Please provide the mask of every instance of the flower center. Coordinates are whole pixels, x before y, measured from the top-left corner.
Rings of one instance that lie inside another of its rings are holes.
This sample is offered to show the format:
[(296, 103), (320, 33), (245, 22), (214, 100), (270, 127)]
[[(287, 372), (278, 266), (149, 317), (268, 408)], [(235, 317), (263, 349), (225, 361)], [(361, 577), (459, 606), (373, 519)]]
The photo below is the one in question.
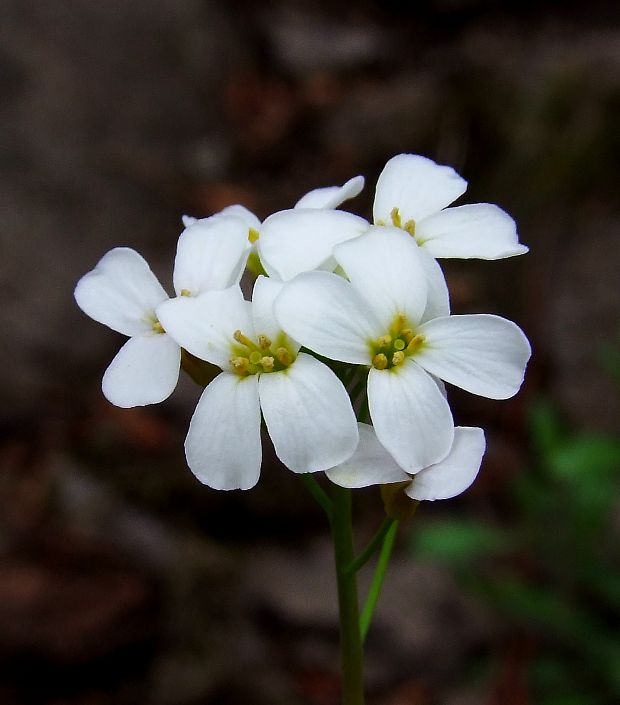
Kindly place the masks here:
[(287, 345), (287, 336), (282, 332), (273, 343), (265, 334), (258, 334), (256, 342), (244, 334), (240, 330), (236, 330), (233, 335), (236, 344), (232, 346), (233, 355), (230, 360), (234, 372), (241, 376), (256, 374), (282, 371), (289, 367), (294, 361), (296, 356)]
[(389, 332), (375, 340), (370, 342), (371, 358), (373, 367), (380, 370), (390, 369), (402, 365), (406, 358), (416, 353), (424, 343), (424, 337), (408, 326), (406, 318), (403, 314), (398, 314), (389, 328)]

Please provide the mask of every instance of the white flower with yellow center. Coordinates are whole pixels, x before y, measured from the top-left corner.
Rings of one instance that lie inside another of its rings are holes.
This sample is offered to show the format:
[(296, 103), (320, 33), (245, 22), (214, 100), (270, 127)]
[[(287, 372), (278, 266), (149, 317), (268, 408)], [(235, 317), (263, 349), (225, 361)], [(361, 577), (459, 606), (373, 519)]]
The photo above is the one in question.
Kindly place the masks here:
[(526, 337), (514, 323), (494, 315), (427, 316), (428, 290), (421, 253), (409, 236), (397, 229), (372, 227), (367, 234), (337, 246), (333, 255), (350, 281), (329, 272), (305, 272), (286, 284), (274, 307), (276, 316), (283, 329), (306, 347), (327, 358), (369, 367), (367, 390), (370, 415), (379, 441), (406, 472), (414, 473), (443, 459), (453, 443), (454, 429), (450, 408), (434, 377), (480, 395), (500, 400), (514, 395), (521, 385), (530, 350)]
[[(93, 319), (130, 338), (123, 346), (106, 370), (102, 382), (103, 393), (111, 403), (125, 408), (162, 402), (171, 394), (178, 382), (181, 348), (167, 333), (156, 315), (156, 308), (169, 297), (144, 259), (134, 250), (122, 247), (113, 249), (102, 258), (93, 270), (82, 277), (75, 288), (75, 299), (81, 309)], [(249, 252), (244, 221), (234, 216), (221, 216), (207, 223), (198, 223), (185, 229), (178, 241), (173, 280), (176, 294), (182, 300), (208, 290), (227, 288), (239, 281)]]
[(185, 445), (188, 466), (201, 482), (217, 489), (248, 489), (258, 482), (262, 455), (260, 433), (261, 411), (278, 457), (292, 471), (301, 473), (325, 470), (343, 461), (353, 453), (358, 441), (357, 425), (349, 398), (342, 384), (329, 368), (307, 353), (299, 352), (300, 345), (283, 332), (273, 316), (273, 303), (283, 284), (260, 276), (255, 283), (252, 302), (244, 301), (239, 287), (210, 292), (182, 302), (178, 299), (165, 302), (158, 307), (157, 314), (162, 324), (181, 346), (197, 357), (219, 366), (223, 371), (204, 390), (192, 419)]
[[(374, 225), (397, 227), (408, 233), (429, 258), (460, 258), (501, 259), (526, 253), (529, 248), (519, 243), (515, 221), (497, 205), (485, 203), (446, 208), (467, 190), (467, 182), (448, 166), (442, 166), (427, 158), (411, 154), (399, 154), (388, 161), (377, 181), (373, 213)], [(334, 246), (364, 234), (370, 224), (364, 219), (340, 210), (317, 211), (292, 209), (274, 214), (263, 223), (258, 249), (265, 270), (271, 275), (287, 281), (302, 272), (317, 269), (333, 270), (336, 266), (332, 256)]]
[(439, 165), (424, 156), (409, 154), (400, 154), (389, 160), (378, 178), (373, 209), (373, 217), (375, 225), (387, 225), (401, 228), (413, 236), (420, 247), (435, 258), (475, 258), (491, 260), (506, 258), (526, 253), (529, 249), (518, 242), (516, 224), (508, 214), (496, 205), (485, 203), (446, 208), (467, 190), (467, 182), (450, 167)]
[(402, 490), (413, 500), (426, 500), (449, 499), (462, 493), (474, 482), (479, 470), (486, 446), (483, 429), (472, 427), (455, 427), (454, 432), (454, 440), (446, 457), (434, 464), (420, 470), (412, 476), (404, 471), (380, 443), (372, 426), (362, 423), (358, 423), (360, 440), (357, 448), (353, 455), (343, 463), (325, 472), (331, 481), (343, 487), (354, 488), (395, 483), (405, 483)]

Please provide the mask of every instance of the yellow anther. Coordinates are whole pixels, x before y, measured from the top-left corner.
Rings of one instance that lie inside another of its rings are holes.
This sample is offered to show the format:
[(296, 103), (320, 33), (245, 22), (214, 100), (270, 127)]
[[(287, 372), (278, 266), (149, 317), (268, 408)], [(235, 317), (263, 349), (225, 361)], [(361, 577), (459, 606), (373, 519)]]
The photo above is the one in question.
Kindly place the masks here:
[(392, 359), (392, 365), (395, 366), (402, 364), (402, 363), (405, 359), (405, 353), (402, 351), (398, 351), (393, 354)]
[(273, 371), (274, 365), (274, 358), (270, 356), (265, 356), (261, 358), (260, 363), (262, 367), (265, 372), (269, 372)]
[(416, 225), (414, 220), (409, 220), (404, 224), (403, 229), (407, 232), (413, 237), (415, 237), (415, 231)]
[(258, 350), (255, 350), (250, 353), (249, 359), (250, 363), (254, 365), (259, 364), (263, 356), (262, 355)]
[(395, 206), (391, 211), (390, 215), (394, 226), (400, 228), (401, 226), (401, 218), (399, 209)]
[(245, 357), (233, 357), (230, 361), (233, 368), (236, 373), (240, 374), (244, 374), (248, 372), (250, 363), (249, 359)]
[(386, 369), (388, 365), (388, 360), (385, 354), (379, 353), (374, 356), (372, 360), (373, 367), (377, 369), (382, 370)]
[(249, 242), (253, 244), (254, 243), (259, 239), (260, 235), (259, 231), (253, 228), (249, 228), (248, 237)]
[(181, 289), (180, 295), (186, 297), (191, 297), (192, 295), (190, 290), (185, 288)]
[(258, 337), (258, 345), (260, 349), (265, 350), (269, 349), (272, 343), (270, 339), (265, 335), (261, 333)]
[(292, 363), (292, 357), (290, 353), (287, 349), (283, 347), (279, 347), (276, 351), (276, 356), (279, 362), (286, 367)]
[(233, 335), (234, 339), (239, 343), (251, 349), (255, 349), (256, 347), (252, 340), (243, 334), (240, 330), (236, 330)]
[(377, 341), (378, 347), (383, 348), (388, 347), (391, 343), (393, 338), (389, 335), (385, 335), (380, 337)]
[(397, 338), (394, 342), (394, 346), (395, 350), (400, 351), (404, 350), (405, 346), (406, 346), (405, 342), (401, 338)]
[(403, 329), (400, 333), (400, 337), (404, 340), (404, 342), (408, 345), (414, 337), (414, 333), (412, 329), (408, 328), (405, 328), (407, 329)]
[(152, 328), (153, 331), (158, 334), (162, 334), (165, 333), (165, 330), (159, 321), (158, 320), (153, 323)]
[(424, 337), (418, 334), (413, 337), (410, 341), (407, 346), (407, 353), (411, 354), (412, 353), (419, 349), (424, 341)]

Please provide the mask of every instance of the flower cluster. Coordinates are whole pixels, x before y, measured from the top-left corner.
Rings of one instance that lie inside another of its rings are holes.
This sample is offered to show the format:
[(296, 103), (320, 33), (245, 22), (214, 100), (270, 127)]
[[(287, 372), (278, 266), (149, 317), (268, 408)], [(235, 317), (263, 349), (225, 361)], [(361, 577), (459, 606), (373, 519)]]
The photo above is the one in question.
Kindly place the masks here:
[[(492, 204), (449, 205), (466, 191), (466, 182), (454, 170), (417, 155), (401, 154), (388, 161), (377, 182), (372, 223), (337, 207), (363, 190), (364, 177), (355, 177), (342, 186), (317, 189), (303, 196), (294, 208), (273, 214), (263, 222), (240, 204), (201, 220), (184, 216), (173, 271), (174, 298), (167, 295), (143, 258), (131, 248), (114, 248), (76, 285), (76, 303), (92, 318), (129, 337), (104, 374), (103, 393), (112, 403), (126, 408), (165, 400), (176, 387), (180, 366), (207, 383), (192, 418), (185, 446), (188, 465), (201, 482), (218, 489), (248, 489), (258, 482), (261, 464), (261, 417), (282, 463), (295, 473), (325, 471), (332, 482), (348, 488), (399, 483), (413, 500), (447, 499), (465, 490), (475, 479), (486, 446), (482, 429), (455, 426), (443, 382), (492, 399), (505, 399), (518, 392), (530, 354), (529, 341), (516, 324), (492, 314), (451, 315), (447, 285), (437, 258), (501, 259), (528, 252), (519, 242), (513, 219)], [(244, 298), (239, 282), (245, 269), (256, 275), (251, 301)]]

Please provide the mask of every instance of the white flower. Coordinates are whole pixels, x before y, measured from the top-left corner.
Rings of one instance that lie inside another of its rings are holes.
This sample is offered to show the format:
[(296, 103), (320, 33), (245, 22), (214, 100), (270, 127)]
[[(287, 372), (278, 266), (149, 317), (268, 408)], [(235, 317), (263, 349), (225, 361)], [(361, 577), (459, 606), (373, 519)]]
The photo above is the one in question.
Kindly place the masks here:
[[(411, 235), (426, 254), (432, 257), (499, 259), (527, 253), (528, 248), (519, 243), (514, 220), (498, 206), (485, 203), (445, 208), (466, 191), (467, 183), (450, 167), (438, 165), (430, 159), (418, 155), (400, 154), (389, 160), (378, 179), (373, 212), (375, 225), (398, 227)], [(265, 270), (271, 275), (287, 281), (302, 272), (317, 269), (333, 270), (336, 266), (332, 256), (334, 246), (363, 234), (370, 225), (367, 221), (344, 211), (330, 210), (322, 212), (294, 209), (273, 214), (263, 224), (258, 248)]]
[[(125, 408), (162, 402), (171, 394), (178, 382), (181, 348), (167, 333), (156, 316), (156, 307), (169, 297), (143, 258), (131, 248), (115, 248), (106, 254), (92, 271), (82, 277), (75, 288), (75, 299), (81, 309), (93, 319), (129, 337), (105, 372), (102, 383), (103, 394), (111, 403)], [(185, 229), (178, 240), (173, 279), (176, 293), (182, 300), (211, 289), (222, 289), (238, 282), (245, 265), (248, 248), (244, 221), (232, 216), (222, 216), (205, 223), (197, 223)]]
[(373, 211), (374, 224), (379, 225), (390, 225), (401, 228), (413, 236), (419, 245), (435, 258), (476, 258), (492, 260), (515, 256), (528, 252), (528, 248), (519, 243), (514, 219), (496, 205), (485, 203), (446, 208), (467, 190), (467, 182), (450, 167), (438, 165), (430, 159), (414, 154), (400, 154), (389, 160), (380, 175), (377, 183)]
[(360, 440), (354, 454), (347, 461), (325, 472), (329, 479), (336, 484), (349, 488), (358, 488), (372, 485), (407, 482), (404, 491), (412, 500), (424, 500), (449, 499), (465, 491), (473, 482), (477, 476), (485, 449), (485, 439), (483, 429), (472, 427), (455, 427), (454, 432), (454, 439), (448, 454), (439, 462), (419, 470), (413, 477), (409, 474), (405, 473), (380, 443), (372, 426), (362, 423), (358, 423)]
[(522, 331), (513, 322), (491, 315), (440, 316), (426, 319), (428, 291), (420, 250), (407, 234), (395, 228), (374, 226), (367, 234), (337, 246), (333, 255), (351, 281), (328, 272), (305, 272), (286, 284), (275, 304), (276, 317), (284, 330), (306, 347), (327, 358), (370, 367), (367, 390), (370, 414), (379, 440), (405, 471), (413, 473), (443, 459), (453, 444), (454, 428), (449, 406), (433, 376), (474, 393), (496, 399), (509, 398), (520, 388), (531, 347)]
[(216, 489), (249, 489), (258, 481), (262, 456), (260, 434), (261, 411), (278, 457), (291, 470), (301, 473), (325, 470), (343, 461), (353, 453), (358, 441), (357, 426), (349, 398), (342, 384), (329, 368), (308, 354), (299, 352), (299, 344), (284, 334), (273, 316), (273, 303), (283, 284), (260, 276), (255, 283), (252, 303), (244, 301), (239, 287), (210, 292), (182, 302), (178, 299), (165, 302), (157, 308), (157, 314), (164, 327), (184, 348), (197, 357), (217, 365), (223, 370), (204, 390), (191, 422), (185, 446), (189, 467), (200, 481)]
[[(364, 177), (359, 175), (350, 179), (341, 186), (332, 186), (315, 189), (302, 196), (291, 211), (303, 210), (312, 212), (335, 209), (344, 202), (358, 196), (364, 186)], [(261, 242), (265, 226), (269, 218), (262, 224), (259, 218), (244, 206), (236, 204), (224, 208), (219, 214), (199, 220), (191, 216), (186, 215), (182, 216), (183, 223), (186, 227), (195, 223), (206, 222), (217, 215), (235, 215), (243, 219), (248, 229), (248, 239), (251, 244), (250, 262), (248, 264), (255, 271), (260, 271), (258, 256), (263, 257)], [(265, 271), (271, 276), (283, 279), (272, 266), (265, 267)], [(277, 246), (277, 242), (267, 244), (267, 256)], [(271, 226), (267, 226), (270, 234), (267, 238), (272, 239)]]

